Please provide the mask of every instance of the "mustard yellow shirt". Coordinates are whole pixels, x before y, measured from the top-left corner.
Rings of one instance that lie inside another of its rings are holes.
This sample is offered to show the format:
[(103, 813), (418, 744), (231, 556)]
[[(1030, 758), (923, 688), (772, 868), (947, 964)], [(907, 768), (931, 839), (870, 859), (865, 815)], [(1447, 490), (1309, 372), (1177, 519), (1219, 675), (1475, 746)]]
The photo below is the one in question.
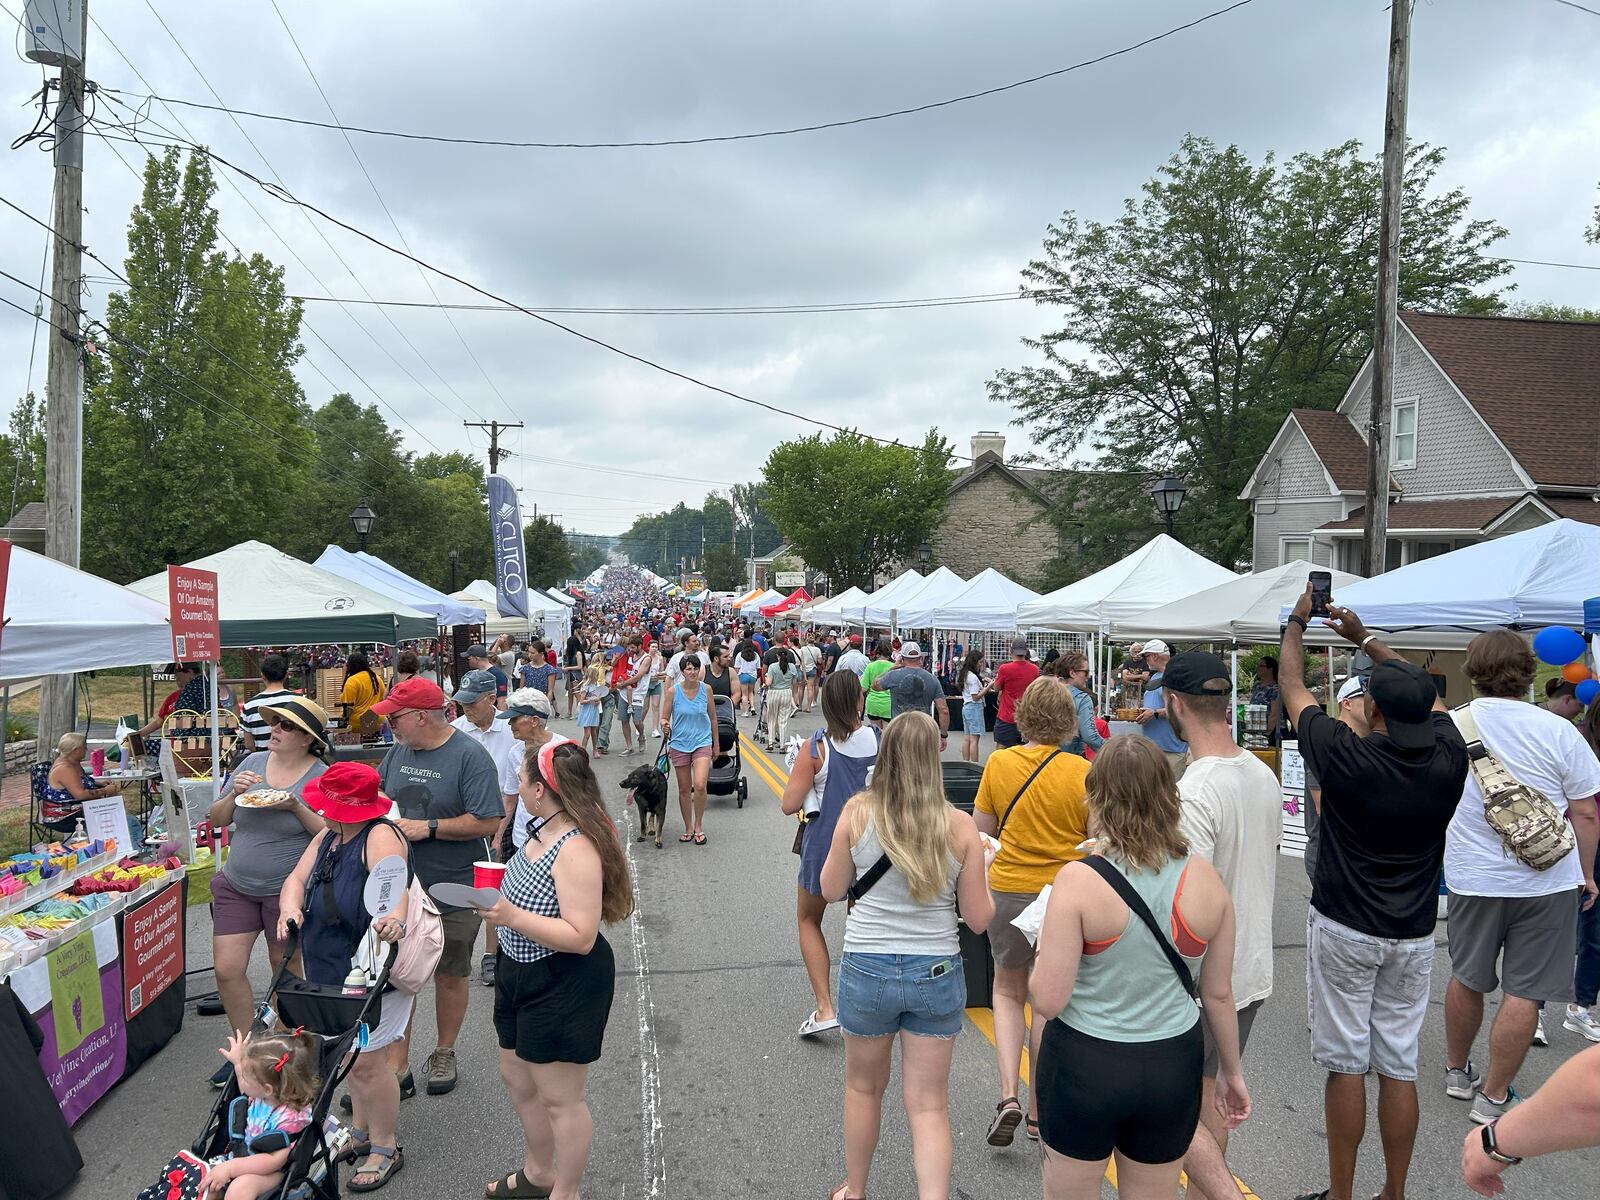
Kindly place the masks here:
[[(1011, 812), (999, 836), (1002, 846), (988, 874), (991, 890), (1032, 895), (1051, 883), (1061, 867), (1084, 856), (1076, 847), (1088, 838), (1085, 780), (1090, 764), (1078, 754), (1059, 753), (1028, 787)], [(975, 810), (991, 814), (997, 822), (1032, 773), (1055, 748), (1032, 745), (995, 750), (987, 760), (975, 802)]]

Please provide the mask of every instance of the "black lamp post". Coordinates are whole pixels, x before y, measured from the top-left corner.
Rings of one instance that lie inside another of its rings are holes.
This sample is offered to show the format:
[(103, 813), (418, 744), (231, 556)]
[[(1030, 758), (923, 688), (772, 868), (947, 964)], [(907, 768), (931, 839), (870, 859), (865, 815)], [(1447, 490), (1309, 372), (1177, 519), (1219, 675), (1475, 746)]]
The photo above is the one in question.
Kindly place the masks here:
[(917, 552), (920, 571), (925, 574), (931, 561), (932, 549), (928, 541), (922, 541), (918, 547)]
[(351, 523), (358, 539), (358, 550), (365, 551), (367, 547), (367, 539), (372, 529), (376, 519), (376, 515), (365, 502), (361, 502), (350, 514)]
[(1173, 534), (1173, 524), (1174, 516), (1182, 506), (1186, 493), (1186, 487), (1182, 479), (1169, 471), (1157, 483), (1151, 493), (1158, 513), (1164, 520), (1166, 533), (1170, 538)]
[(458, 590), (457, 581), (457, 565), (459, 558), (459, 549), (452, 547), (448, 552), (450, 568), (450, 583), (452, 594)]

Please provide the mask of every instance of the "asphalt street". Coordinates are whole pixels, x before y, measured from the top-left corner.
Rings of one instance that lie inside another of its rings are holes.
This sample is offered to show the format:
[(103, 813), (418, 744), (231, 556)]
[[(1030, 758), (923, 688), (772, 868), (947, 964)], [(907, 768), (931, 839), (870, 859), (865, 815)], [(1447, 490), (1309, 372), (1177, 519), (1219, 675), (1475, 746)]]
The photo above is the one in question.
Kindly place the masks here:
[[(779, 812), (773, 786), (745, 753), (751, 800), (739, 811), (732, 797), (712, 797), (705, 822), (708, 846), (682, 845), (674, 796), (663, 849), (631, 839), (639, 824), (617, 784), (641, 758), (612, 755), (595, 765), (615, 817), (625, 832), (638, 884), (639, 912), (607, 933), (616, 951), (619, 978), (603, 1057), (589, 1075), (596, 1139), (583, 1193), (590, 1197), (680, 1198), (722, 1196), (824, 1197), (843, 1177), (842, 1046), (837, 1033), (801, 1042), (794, 1033), (811, 1004), (795, 941), (793, 823)], [(1281, 1200), (1326, 1186), (1320, 1074), (1310, 1061), (1304, 995), (1304, 918), (1309, 888), (1299, 859), (1281, 859), (1275, 919), (1276, 991), (1258, 1019), (1244, 1062), (1255, 1114), (1236, 1135), (1228, 1158), (1237, 1175), (1263, 1200)], [(76, 1132), (86, 1165), (68, 1196), (81, 1200), (134, 1196), (200, 1130), (214, 1095), (203, 1082), (219, 1061), (224, 1019), (195, 1016), (191, 1005), (182, 1034), (80, 1122)], [(489, 990), (474, 983), (466, 1028), (458, 1046), (462, 1084), (446, 1097), (420, 1096), (403, 1104), (400, 1129), (407, 1164), (383, 1194), (400, 1197), (473, 1197), (521, 1161), (520, 1131), (499, 1079)], [(996, 1097), (994, 1054), (982, 1031), (986, 1013), (976, 1010), (955, 1047), (951, 1100), (956, 1200), (1004, 1200), (1041, 1194), (1037, 1150), (1021, 1138), (1007, 1151), (987, 1148), (983, 1137)], [(1412, 1197), (1466, 1197), (1457, 1166), (1468, 1106), (1443, 1095), (1443, 997), (1448, 971), (1441, 924), (1433, 982), (1433, 1012), (1422, 1041), (1422, 1124), (1409, 1192)], [(1515, 1195), (1576, 1199), (1596, 1195), (1600, 1149), (1524, 1165), (1510, 1174)], [(887, 1200), (916, 1196), (897, 1080), (891, 1084), (870, 1195)], [(1562, 1060), (1588, 1043), (1560, 1028), (1558, 1016), (1551, 1027), (1552, 1047), (1532, 1049), (1518, 1087), (1530, 1093)], [(1375, 1195), (1383, 1184), (1374, 1113), (1357, 1182), (1357, 1196)], [(209, 963), (209, 920), (203, 908), (189, 913), (190, 967)], [(431, 1050), (432, 1001), (419, 998), (414, 1066)], [(830, 914), (827, 929), (837, 953), (843, 909)], [(266, 980), (265, 955), (258, 953), (257, 985)], [(801, 716), (795, 728), (806, 733), (818, 718)]]

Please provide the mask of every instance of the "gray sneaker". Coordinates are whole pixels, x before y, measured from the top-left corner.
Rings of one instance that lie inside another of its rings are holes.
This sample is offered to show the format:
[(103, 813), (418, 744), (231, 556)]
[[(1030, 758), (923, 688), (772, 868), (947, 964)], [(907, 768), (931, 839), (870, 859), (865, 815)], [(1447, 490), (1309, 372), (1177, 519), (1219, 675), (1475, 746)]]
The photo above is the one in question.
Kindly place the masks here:
[(451, 1091), (456, 1087), (458, 1079), (455, 1050), (448, 1048), (438, 1048), (429, 1057), (425, 1066), (426, 1090), (429, 1095), (442, 1095)]
[(1445, 1073), (1446, 1093), (1452, 1098), (1465, 1101), (1474, 1100), (1478, 1093), (1482, 1078), (1469, 1060), (1464, 1068), (1447, 1068)]
[(1481, 1091), (1474, 1100), (1469, 1119), (1481, 1125), (1494, 1121), (1522, 1103), (1522, 1099), (1516, 1092), (1514, 1087), (1508, 1087), (1506, 1097), (1500, 1102), (1493, 1101)]

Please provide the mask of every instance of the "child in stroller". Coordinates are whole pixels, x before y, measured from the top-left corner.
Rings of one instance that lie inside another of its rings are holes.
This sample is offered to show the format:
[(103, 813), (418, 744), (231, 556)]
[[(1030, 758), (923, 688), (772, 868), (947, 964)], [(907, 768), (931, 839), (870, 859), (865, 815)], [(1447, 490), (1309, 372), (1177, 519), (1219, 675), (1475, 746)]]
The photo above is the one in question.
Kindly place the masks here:
[(208, 1189), (228, 1200), (255, 1200), (271, 1191), (283, 1178), (292, 1140), (311, 1122), (320, 1082), (319, 1055), (315, 1039), (299, 1030), (280, 1035), (265, 1033), (231, 1034), (221, 1053), (234, 1068), (240, 1093), (230, 1104), (228, 1119), (229, 1142), (226, 1157), (210, 1166)]

